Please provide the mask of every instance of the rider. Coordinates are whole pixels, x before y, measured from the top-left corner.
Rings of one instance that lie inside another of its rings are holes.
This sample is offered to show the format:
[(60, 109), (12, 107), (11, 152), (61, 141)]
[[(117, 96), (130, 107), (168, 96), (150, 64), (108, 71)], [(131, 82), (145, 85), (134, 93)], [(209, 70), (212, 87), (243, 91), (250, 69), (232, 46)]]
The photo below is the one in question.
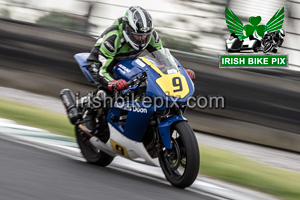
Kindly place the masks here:
[(281, 47), (284, 41), (285, 34), (285, 30), (284, 29), (280, 29), (279, 32), (270, 32), (265, 34), (262, 40), (262, 46), (265, 47), (265, 46), (273, 44), (275, 46), (269, 50), (273, 52), (273, 53), (277, 53), (277, 47)]
[[(87, 68), (93, 78), (104, 90), (112, 92), (113, 89), (119, 90), (123, 90), (127, 88), (127, 82), (122, 79), (116, 81), (112, 75), (112, 68), (120, 61), (126, 59), (134, 59), (140, 55), (145, 49), (151, 52), (162, 49), (162, 43), (158, 33), (154, 30), (152, 18), (146, 10), (138, 6), (132, 6), (127, 11), (124, 17), (119, 18), (108, 28), (102, 33), (91, 51), (87, 60), (88, 64)], [(85, 132), (93, 133), (96, 128), (96, 124), (95, 119), (96, 111), (90, 108), (84, 115), (82, 127)], [(195, 77), (195, 73), (191, 70), (186, 70), (192, 81)]]

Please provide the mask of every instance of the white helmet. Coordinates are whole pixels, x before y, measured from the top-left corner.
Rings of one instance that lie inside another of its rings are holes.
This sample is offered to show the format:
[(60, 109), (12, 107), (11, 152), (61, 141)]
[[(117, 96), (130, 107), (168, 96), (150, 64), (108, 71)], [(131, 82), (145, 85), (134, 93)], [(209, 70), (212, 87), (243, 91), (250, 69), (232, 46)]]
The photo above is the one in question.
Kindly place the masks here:
[(142, 50), (146, 48), (149, 43), (150, 42), (153, 30), (153, 24), (151, 15), (144, 9), (138, 6), (131, 6), (127, 11), (124, 17), (123, 18), (123, 34), (126, 41), (130, 46), (136, 50)]
[(285, 36), (285, 30), (284, 29), (280, 29), (279, 34), (280, 38), (286, 37)]

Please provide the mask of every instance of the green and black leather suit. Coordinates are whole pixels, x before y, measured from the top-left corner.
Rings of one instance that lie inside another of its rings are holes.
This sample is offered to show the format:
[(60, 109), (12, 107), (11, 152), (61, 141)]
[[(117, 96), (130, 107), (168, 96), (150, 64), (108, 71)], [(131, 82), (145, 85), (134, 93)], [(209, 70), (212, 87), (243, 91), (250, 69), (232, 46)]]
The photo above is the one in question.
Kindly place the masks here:
[[(89, 72), (94, 71), (95, 74), (91, 73), (96, 80), (102, 87), (107, 88), (108, 83), (117, 77), (113, 77), (112, 72), (113, 67), (120, 61), (126, 59), (134, 59), (140, 55), (144, 50), (140, 51), (133, 49), (130, 45), (126, 43), (125, 39), (123, 36), (123, 18), (118, 18), (112, 25), (103, 32), (92, 49), (88, 58), (88, 68)], [(162, 48), (162, 43), (160, 38), (157, 32), (153, 30), (151, 39), (149, 43), (145, 49), (151, 52), (158, 50)], [(97, 67), (98, 70), (92, 69), (93, 67)]]

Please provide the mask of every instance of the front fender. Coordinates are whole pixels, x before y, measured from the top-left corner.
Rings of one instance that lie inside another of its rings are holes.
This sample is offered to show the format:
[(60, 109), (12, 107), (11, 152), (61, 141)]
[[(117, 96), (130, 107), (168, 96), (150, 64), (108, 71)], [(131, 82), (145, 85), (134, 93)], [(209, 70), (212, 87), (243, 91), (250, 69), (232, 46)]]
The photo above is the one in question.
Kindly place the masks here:
[(168, 118), (163, 120), (158, 126), (159, 133), (162, 139), (163, 144), (167, 149), (171, 149), (172, 148), (171, 145), (170, 128), (173, 123), (179, 121), (187, 121), (187, 119), (183, 117), (179, 116), (172, 116)]

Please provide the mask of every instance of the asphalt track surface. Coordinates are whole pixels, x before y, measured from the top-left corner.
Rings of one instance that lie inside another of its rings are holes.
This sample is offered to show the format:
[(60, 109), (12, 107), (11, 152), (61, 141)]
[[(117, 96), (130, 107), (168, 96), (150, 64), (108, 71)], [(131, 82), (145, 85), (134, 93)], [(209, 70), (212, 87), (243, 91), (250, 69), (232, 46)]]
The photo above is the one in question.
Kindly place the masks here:
[(145, 177), (129, 172), (112, 167), (108, 167), (104, 168), (88, 164), (85, 162), (74, 159), (33, 147), (0, 139), (0, 200), (28, 200), (41, 199), (45, 200), (49, 199), (70, 199), (74, 200), (79, 199), (135, 199), (139, 200), (154, 199), (156, 200), (161, 199), (213, 200), (214, 198), (200, 194), (196, 192), (174, 188), (169, 184), (164, 181), (153, 178)]

